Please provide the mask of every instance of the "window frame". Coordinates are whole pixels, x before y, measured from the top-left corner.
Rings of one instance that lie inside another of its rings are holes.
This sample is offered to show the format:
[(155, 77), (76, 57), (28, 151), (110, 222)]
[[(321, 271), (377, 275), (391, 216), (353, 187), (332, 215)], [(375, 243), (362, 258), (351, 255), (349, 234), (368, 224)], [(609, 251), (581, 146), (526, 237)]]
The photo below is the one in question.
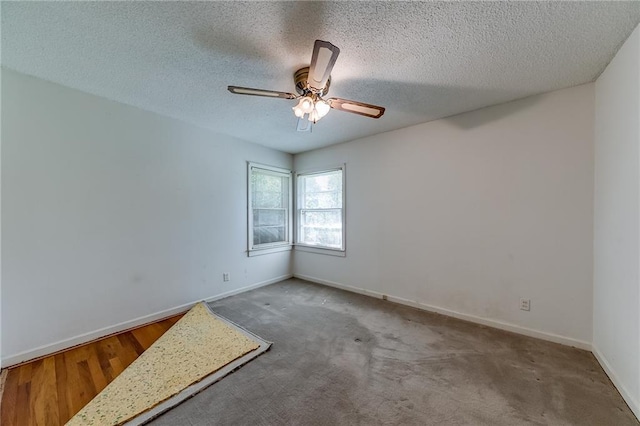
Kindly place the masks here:
[[(347, 233), (346, 212), (346, 164), (341, 164), (336, 166), (315, 168), (307, 170), (299, 171), (294, 171), (294, 189), (295, 187), (294, 207), (295, 213), (294, 222), (295, 226), (293, 243), (295, 250), (300, 251), (346, 257), (346, 237)], [(303, 198), (301, 195), (301, 190), (298, 177), (333, 172), (335, 171), (341, 171), (342, 175), (342, 205), (341, 209), (342, 235), (341, 248), (330, 247), (305, 244), (300, 242), (300, 233), (302, 208), (300, 207), (300, 203)]]
[[(284, 251), (288, 251), (292, 249), (294, 236), (293, 229), (293, 172), (288, 169), (252, 162), (248, 162), (247, 169), (247, 231), (247, 252), (249, 257), (253, 256)], [(254, 244), (254, 236), (253, 195), (252, 174), (254, 169), (261, 170), (273, 175), (288, 178), (288, 192), (286, 220), (285, 228), (286, 236), (286, 240), (279, 242), (259, 244)]]

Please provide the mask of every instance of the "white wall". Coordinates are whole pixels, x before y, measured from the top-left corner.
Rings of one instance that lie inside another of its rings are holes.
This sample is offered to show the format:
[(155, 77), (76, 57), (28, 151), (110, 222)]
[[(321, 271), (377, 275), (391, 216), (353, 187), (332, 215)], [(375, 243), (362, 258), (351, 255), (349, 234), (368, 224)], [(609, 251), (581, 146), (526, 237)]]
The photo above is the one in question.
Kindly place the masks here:
[[(1, 251), (2, 243), (1, 245), (2, 238), (1, 213), (2, 209), (1, 206), (2, 202), (1, 191), (2, 186), (1, 171), (1, 149), (2, 119), (2, 113), (1, 100), (0, 103), (0, 367), (2, 367), (2, 360), (1, 356), (2, 352), (2, 291), (2, 249)], [(3, 71), (0, 66), (0, 91), (1, 93), (2, 81), (2, 77)], [(0, 14), (1, 12), (1, 4), (0, 6)]]
[[(248, 258), (246, 254), (246, 161), (254, 161), (282, 167), (292, 167), (292, 156), (225, 136), (174, 120), (3, 69), (2, 82), (2, 356), (3, 366), (57, 349), (146, 320), (177, 306), (283, 277), (290, 273), (290, 252)], [(222, 282), (222, 272), (230, 272), (231, 282)]]
[(640, 417), (640, 27), (637, 27), (595, 84), (595, 200), (594, 223), (594, 318), (593, 345), (594, 351), (612, 379), (638, 417)]
[[(579, 86), (378, 135), (298, 155), (294, 159), (296, 170), (346, 163), (347, 189), (347, 256), (343, 258), (300, 252), (294, 254), (294, 274), (315, 281), (357, 288), (370, 293), (396, 296), (409, 303), (508, 329), (588, 348), (592, 338), (593, 140), (593, 83)], [(520, 297), (531, 299), (531, 312), (519, 310)]]

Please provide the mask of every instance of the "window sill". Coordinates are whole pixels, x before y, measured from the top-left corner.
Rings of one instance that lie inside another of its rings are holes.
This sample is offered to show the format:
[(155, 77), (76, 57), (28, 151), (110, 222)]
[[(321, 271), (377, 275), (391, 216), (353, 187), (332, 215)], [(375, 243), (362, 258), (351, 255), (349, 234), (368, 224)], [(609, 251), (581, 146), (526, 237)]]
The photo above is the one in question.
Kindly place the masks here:
[(322, 248), (310, 246), (300, 245), (295, 245), (295, 250), (297, 251), (313, 253), (341, 257), (346, 257), (346, 251), (344, 250), (326, 248)]
[(270, 248), (253, 249), (248, 251), (248, 256), (251, 257), (263, 255), (280, 252), (287, 251), (291, 251), (293, 246), (289, 245), (283, 245), (285, 246), (269, 247)]

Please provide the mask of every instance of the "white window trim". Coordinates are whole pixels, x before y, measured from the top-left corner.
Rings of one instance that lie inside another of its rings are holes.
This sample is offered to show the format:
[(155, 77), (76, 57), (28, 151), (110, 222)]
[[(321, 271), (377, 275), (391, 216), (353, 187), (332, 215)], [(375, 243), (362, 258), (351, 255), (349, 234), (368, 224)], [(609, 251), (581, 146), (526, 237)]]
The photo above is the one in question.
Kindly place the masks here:
[(346, 248), (340, 249), (331, 248), (306, 245), (294, 243), (294, 247), (296, 251), (321, 254), (326, 255), (342, 257), (346, 257)]
[[(247, 231), (247, 252), (249, 257), (284, 251), (291, 251), (293, 244), (293, 174), (291, 170), (262, 164), (253, 162), (248, 162), (247, 173)], [(251, 180), (252, 168), (273, 172), (279, 175), (284, 174), (289, 176), (289, 188), (287, 224), (287, 241), (267, 244), (263, 244), (257, 247), (253, 247), (253, 202)]]
[[(295, 227), (293, 244), (295, 250), (305, 252), (344, 257), (346, 256), (346, 236), (347, 232), (346, 213), (346, 164), (341, 164), (337, 166), (314, 168), (312, 169), (294, 172), (294, 181), (295, 193), (294, 210), (295, 208), (294, 223)], [(298, 176), (303, 175), (320, 174), (338, 170), (342, 170), (342, 244), (342, 248), (321, 247), (299, 243), (299, 229), (300, 213), (298, 207), (298, 201), (300, 197), (298, 185)]]
[(261, 248), (255, 248), (248, 251), (248, 257), (252, 257), (275, 253), (286, 251), (291, 251), (293, 246), (292, 243), (287, 243), (287, 245), (281, 244), (283, 245)]

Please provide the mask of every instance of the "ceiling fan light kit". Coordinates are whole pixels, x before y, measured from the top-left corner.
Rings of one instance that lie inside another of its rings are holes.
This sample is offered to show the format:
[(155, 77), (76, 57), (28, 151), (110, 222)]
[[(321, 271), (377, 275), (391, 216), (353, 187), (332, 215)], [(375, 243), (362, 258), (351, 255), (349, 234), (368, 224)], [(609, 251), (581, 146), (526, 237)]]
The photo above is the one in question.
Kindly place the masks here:
[(306, 113), (308, 120), (315, 124), (316, 122), (327, 114), (331, 108), (330, 103), (324, 100), (319, 96), (311, 94), (300, 98), (300, 100), (298, 104), (292, 108), (296, 117), (303, 119)]
[(379, 118), (384, 114), (385, 108), (379, 106), (338, 98), (322, 99), (328, 92), (331, 81), (330, 75), (340, 52), (339, 48), (326, 41), (316, 40), (315, 42), (310, 66), (299, 69), (294, 74), (294, 80), (297, 96), (291, 93), (234, 86), (227, 86), (230, 92), (236, 94), (288, 99), (298, 99), (298, 103), (292, 109), (298, 120), (297, 131), (310, 132), (313, 124), (325, 116), (331, 108), (372, 118)]

